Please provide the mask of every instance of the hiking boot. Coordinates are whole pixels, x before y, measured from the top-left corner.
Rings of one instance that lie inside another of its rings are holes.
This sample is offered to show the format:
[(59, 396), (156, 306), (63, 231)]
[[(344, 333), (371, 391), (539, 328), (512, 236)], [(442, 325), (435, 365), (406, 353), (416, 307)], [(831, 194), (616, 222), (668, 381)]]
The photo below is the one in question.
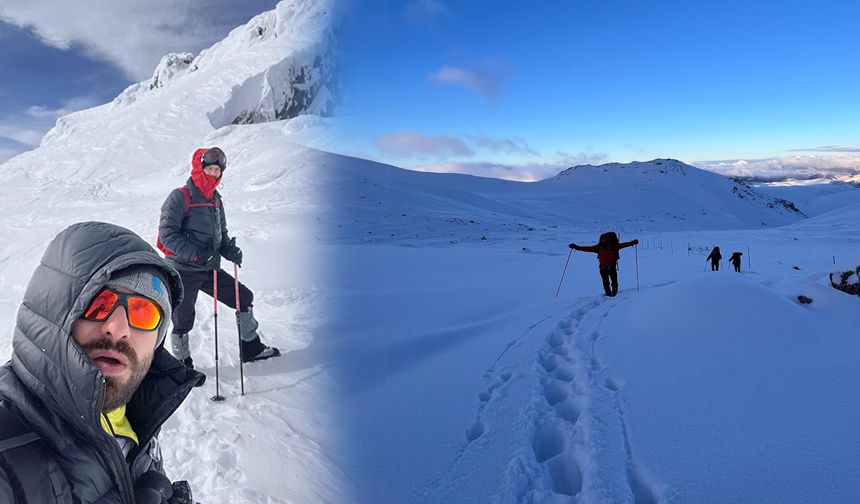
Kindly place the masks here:
[(249, 341), (242, 341), (241, 348), (241, 354), (242, 362), (247, 363), (276, 357), (281, 355), (279, 350), (275, 347), (270, 347), (265, 345), (261, 342), (259, 336), (253, 340)]
[(277, 348), (264, 345), (261, 341), (260, 334), (258, 330), (259, 324), (255, 318), (251, 307), (247, 307), (247, 311), (236, 313), (239, 329), (241, 342), (240, 353), (242, 362), (251, 362), (279, 356), (280, 352)]

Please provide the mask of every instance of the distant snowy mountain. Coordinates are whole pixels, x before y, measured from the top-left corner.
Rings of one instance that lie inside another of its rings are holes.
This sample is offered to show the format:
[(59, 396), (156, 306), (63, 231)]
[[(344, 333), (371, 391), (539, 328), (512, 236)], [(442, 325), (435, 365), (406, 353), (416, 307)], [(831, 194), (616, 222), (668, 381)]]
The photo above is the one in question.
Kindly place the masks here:
[[(379, 243), (408, 238), (415, 242), (427, 240), (438, 243), (497, 239), (519, 233), (521, 239), (554, 238), (556, 227), (572, 231), (612, 229), (628, 232), (663, 229), (748, 229), (777, 226), (800, 221), (805, 217), (791, 202), (767, 195), (744, 183), (673, 160), (657, 160), (624, 164), (589, 165), (573, 167), (552, 178), (537, 182), (518, 182), (454, 174), (433, 174), (404, 170), (368, 161), (333, 156), (329, 162), (339, 174), (331, 181), (334, 193), (348, 211), (340, 221), (335, 233), (343, 239)], [(359, 233), (351, 232), (356, 226), (364, 230)]]
[[(767, 196), (740, 180), (732, 179), (671, 159), (656, 159), (648, 162), (612, 163), (597, 166), (587, 165), (572, 167), (543, 183), (558, 184), (568, 188), (588, 187), (611, 191), (620, 189), (620, 194), (606, 194), (606, 196), (633, 200), (639, 208), (658, 210), (660, 206), (673, 208), (684, 213), (672, 215), (674, 219), (688, 219), (699, 213), (713, 217), (721, 217), (748, 226), (770, 226), (783, 224), (804, 216), (791, 202)], [(657, 201), (653, 200), (653, 196), (662, 196)], [(631, 194), (631, 189), (640, 194)]]

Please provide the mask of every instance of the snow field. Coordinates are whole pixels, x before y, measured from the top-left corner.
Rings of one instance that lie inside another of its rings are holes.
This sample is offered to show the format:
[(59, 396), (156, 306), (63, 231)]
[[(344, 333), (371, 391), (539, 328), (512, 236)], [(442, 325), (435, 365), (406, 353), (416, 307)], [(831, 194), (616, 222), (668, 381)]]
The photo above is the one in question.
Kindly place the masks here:
[[(594, 254), (574, 252), (558, 299), (554, 298), (570, 242), (592, 244), (598, 231), (557, 232), (522, 252), (517, 232), (494, 242), (438, 246), (342, 245), (340, 255), (351, 259), (336, 276), (344, 288), (334, 316), (350, 320), (355, 338), (376, 349), (371, 371), (359, 369), (352, 349), (342, 356), (341, 380), (357, 383), (344, 400), (356, 416), (345, 426), (354, 465), (344, 468), (364, 502), (735, 502), (840, 500), (858, 486), (852, 475), (822, 468), (849, 467), (856, 437), (844, 444), (855, 409), (844, 404), (847, 385), (857, 373), (855, 340), (850, 319), (858, 300), (830, 288), (826, 280), (834, 256), (852, 256), (855, 241), (835, 227), (822, 229), (811, 220), (800, 225), (764, 230), (626, 232), (622, 239), (640, 238), (640, 247), (621, 250), (619, 297), (604, 298)], [(705, 270), (705, 257), (714, 243), (728, 256), (734, 249), (744, 253), (743, 272)], [(420, 354), (405, 360), (397, 349), (422, 349)], [(638, 251), (641, 291), (635, 289), (635, 256)], [(796, 299), (801, 293), (814, 299), (812, 305), (801, 305)], [(752, 269), (747, 268), (748, 245), (752, 254)]]

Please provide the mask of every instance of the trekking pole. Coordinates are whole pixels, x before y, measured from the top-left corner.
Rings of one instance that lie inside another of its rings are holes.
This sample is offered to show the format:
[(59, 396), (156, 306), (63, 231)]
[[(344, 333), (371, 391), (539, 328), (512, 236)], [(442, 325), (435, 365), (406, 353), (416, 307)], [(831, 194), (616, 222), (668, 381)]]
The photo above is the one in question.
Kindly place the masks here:
[(558, 287), (557, 292), (555, 297), (557, 298), (560, 291), (560, 290), (563, 280), (569, 261), (574, 250), (572, 247), (564, 267), (560, 282)]
[(238, 278), (238, 267), (234, 262), (234, 276), (235, 294), (236, 316), (238, 336), (240, 363), (240, 372), (241, 394), (244, 397), (244, 387), (243, 358), (241, 331), (240, 321), (239, 317), (240, 309), (239, 283)]
[(635, 256), (636, 272), (637, 292), (641, 291), (640, 290), (639, 279), (639, 275), (638, 254), (638, 244), (636, 244), (635, 246), (634, 244)]
[(219, 363), (218, 338), (218, 294), (217, 269), (213, 271), (213, 288), (214, 310), (214, 316), (215, 352), (216, 387), (216, 394), (210, 400), (218, 402), (220, 401), (224, 401), (224, 397), (220, 395)]

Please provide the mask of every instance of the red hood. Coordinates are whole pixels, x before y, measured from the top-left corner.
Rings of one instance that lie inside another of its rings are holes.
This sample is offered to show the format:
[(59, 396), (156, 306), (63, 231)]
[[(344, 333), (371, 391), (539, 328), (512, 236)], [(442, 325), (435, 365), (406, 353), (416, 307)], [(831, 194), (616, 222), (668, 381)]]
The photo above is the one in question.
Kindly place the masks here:
[(191, 178), (195, 186), (205, 195), (207, 199), (212, 199), (215, 191), (220, 181), (221, 177), (214, 177), (204, 173), (201, 159), (202, 155), (209, 148), (200, 148), (195, 151), (192, 157), (192, 163)]

